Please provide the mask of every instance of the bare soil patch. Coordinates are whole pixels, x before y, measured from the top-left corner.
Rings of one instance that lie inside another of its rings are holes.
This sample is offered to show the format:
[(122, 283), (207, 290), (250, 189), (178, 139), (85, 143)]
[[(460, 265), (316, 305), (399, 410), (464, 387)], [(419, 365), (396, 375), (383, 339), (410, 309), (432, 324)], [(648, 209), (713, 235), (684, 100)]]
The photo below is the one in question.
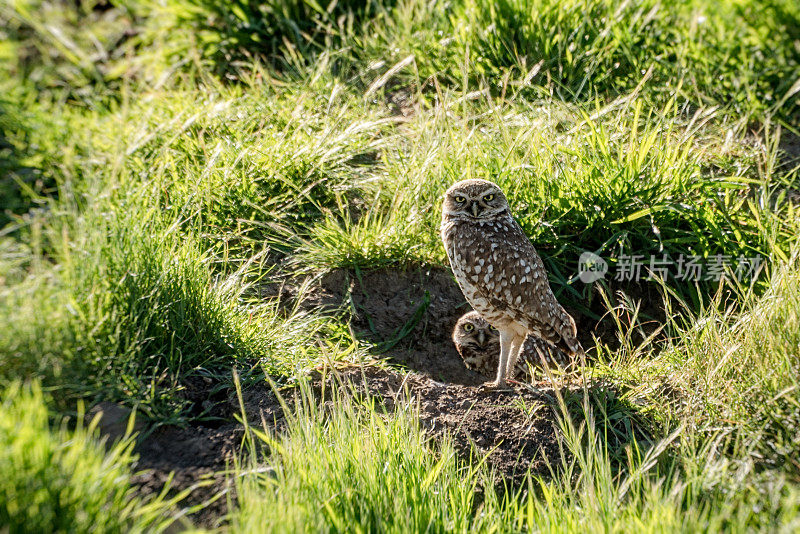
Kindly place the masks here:
[[(553, 386), (545, 382), (529, 386), (519, 385), (512, 391), (486, 391), (478, 387), (488, 378), (466, 368), (451, 342), (451, 331), (460, 316), (470, 310), (449, 271), (440, 267), (423, 270), (379, 270), (367, 272), (334, 271), (319, 278), (309, 291), (299, 294), (300, 285), (271, 283), (263, 288), (264, 297), (279, 296), (285, 305), (334, 311), (346, 306), (351, 312), (351, 326), (358, 337), (372, 344), (375, 356), (397, 367), (389, 369), (385, 364), (343, 368), (323, 377), (318, 374), (310, 378), (317, 393), (336, 384), (358, 394), (370, 394), (390, 411), (397, 402), (411, 401), (418, 406), (420, 423), (434, 438), (450, 435), (456, 448), (465, 461), (487, 453), (487, 463), (513, 485), (519, 484), (527, 473), (546, 476), (562, 463), (556, 419), (556, 401)], [(224, 518), (229, 500), (235, 500), (231, 482), (224, 473), (242, 451), (244, 429), (233, 417), (241, 410), (234, 390), (208, 379), (194, 379), (186, 384), (185, 398), (193, 404), (192, 412), (213, 419), (184, 428), (161, 427), (141, 438), (136, 450), (139, 455), (135, 483), (143, 494), (158, 492), (173, 472), (172, 491), (194, 488), (182, 505), (191, 506), (217, 499), (189, 518), (200, 527), (216, 527)], [(264, 423), (279, 432), (284, 424), (284, 413), (274, 392), (264, 382), (243, 390), (243, 403), (249, 421), (259, 427)], [(575, 316), (585, 346), (593, 346), (591, 334), (601, 332), (596, 321), (568, 310)], [(561, 394), (575, 398), (582, 394), (577, 385), (561, 385)], [(616, 395), (607, 385), (596, 385), (593, 395)], [(291, 393), (285, 397), (291, 406)]]
[[(418, 407), (420, 424), (436, 439), (448, 434), (464, 461), (475, 460), (475, 454), (488, 454), (488, 464), (513, 485), (519, 483), (528, 471), (541, 475), (548, 474), (548, 465), (560, 464), (557, 430), (554, 423), (552, 387), (539, 390), (518, 386), (514, 391), (492, 392), (475, 386), (440, 382), (425, 374), (368, 366), (350, 368), (311, 378), (313, 389), (318, 392), (335, 386), (342, 388), (344, 394), (369, 394), (391, 411), (398, 402), (411, 402)], [(185, 428), (161, 427), (142, 438), (135, 449), (139, 457), (133, 482), (142, 494), (158, 493), (171, 475), (172, 494), (188, 488), (193, 489), (182, 505), (188, 507), (213, 501), (188, 518), (197, 526), (217, 527), (227, 512), (228, 500), (235, 500), (232, 484), (225, 472), (232, 464), (234, 457), (242, 452), (244, 429), (240, 423), (228, 423), (214, 428), (198, 424)], [(263, 421), (279, 432), (285, 418), (276, 397), (267, 385), (261, 384), (243, 391), (243, 402), (250, 422), (260, 427)], [(232, 396), (229, 408), (232, 416), (239, 400)], [(291, 407), (292, 399), (290, 393), (285, 399)]]
[[(784, 131), (781, 137), (779, 147), (779, 162), (782, 168), (789, 172), (796, 168), (800, 167), (800, 136), (789, 131)], [(796, 179), (794, 184), (788, 187), (786, 191), (788, 201), (796, 205), (800, 204), (800, 184), (798, 184)]]
[[(325, 400), (330, 401), (332, 388), (338, 388), (342, 394), (370, 395), (390, 412), (398, 403), (410, 402), (416, 407), (421, 425), (434, 438), (449, 436), (463, 461), (475, 461), (486, 454), (486, 462), (501, 476), (498, 489), (506, 482), (515, 487), (522, 483), (527, 473), (547, 477), (552, 469), (559, 470), (564, 463), (560, 445), (561, 436), (555, 415), (558, 411), (554, 387), (545, 381), (531, 385), (518, 384), (511, 391), (487, 391), (478, 386), (438, 381), (426, 374), (368, 365), (352, 367), (310, 377), (312, 388), (319, 396), (325, 389)], [(218, 527), (227, 512), (228, 501), (236, 501), (230, 479), (225, 474), (235, 456), (242, 453), (244, 430), (239, 423), (227, 423), (214, 429), (198, 424), (185, 428), (163, 427), (144, 437), (137, 446), (139, 473), (133, 481), (144, 495), (159, 492), (171, 474), (173, 492), (193, 488), (183, 505), (189, 507), (219, 498), (189, 517), (197, 526)], [(283, 411), (274, 392), (264, 383), (245, 389), (242, 399), (248, 419), (255, 427), (264, 424), (279, 433), (285, 423)], [(580, 384), (558, 384), (561, 395), (579, 405), (583, 394)], [(590, 395), (614, 396), (619, 394), (607, 384), (589, 385)], [(227, 405), (231, 421), (238, 410), (238, 400), (232, 392)], [(290, 407), (294, 403), (290, 390), (283, 396)], [(636, 422), (619, 420), (621, 426)]]
[[(268, 296), (279, 295), (293, 306), (300, 299), (299, 306), (308, 309), (340, 309), (343, 305), (352, 311), (351, 325), (357, 336), (374, 345), (374, 354), (402, 367), (424, 374), (438, 381), (464, 385), (478, 385), (488, 378), (465, 367), (451, 340), (452, 331), (459, 317), (471, 310), (449, 270), (437, 267), (425, 269), (398, 270), (386, 269), (363, 272), (336, 270), (325, 275), (303, 295), (298, 294), (298, 285), (285, 284), (281, 286), (274, 284), (264, 289)], [(597, 323), (569, 309), (577, 321), (580, 340), (586, 346), (593, 346), (592, 333)]]
[[(171, 495), (187, 489), (192, 490), (180, 505), (187, 508), (204, 503), (200, 510), (189, 516), (189, 520), (198, 526), (213, 528), (220, 525), (228, 511), (228, 501), (235, 502), (236, 497), (234, 485), (227, 474), (234, 464), (234, 459), (243, 455), (245, 434), (244, 426), (235, 420), (235, 414), (240, 414), (240, 405), (235, 389), (222, 390), (212, 381), (198, 381), (190, 388), (191, 396), (202, 396), (202, 384), (207, 387), (207, 398), (216, 400), (210, 412), (215, 417), (225, 420), (222, 424), (213, 419), (183, 428), (171, 426), (160, 427), (140, 439), (135, 450), (140, 457), (135, 468), (141, 472), (135, 476), (133, 482), (141, 493), (146, 495), (160, 492), (171, 475)], [(265, 424), (271, 429), (280, 431), (285, 421), (285, 415), (276, 395), (265, 383), (243, 390), (242, 399), (249, 423), (260, 428)]]
[(439, 382), (424, 374), (413, 372), (407, 373), (373, 367), (345, 369), (332, 378), (347, 391), (351, 389), (380, 401), (390, 412), (397, 403), (411, 402), (417, 407), (420, 424), (433, 436), (439, 438), (449, 435), (462, 459), (467, 461), (487, 454), (487, 463), (513, 485), (520, 483), (528, 471), (537, 475), (548, 475), (550, 466), (561, 463), (558, 442), (559, 438), (553, 410), (554, 399), (552, 387), (531, 388), (520, 385), (509, 391), (487, 391), (476, 386)]
[(139, 459), (136, 466), (138, 472), (132, 481), (142, 495), (158, 494), (170, 478), (171, 495), (190, 488), (190, 494), (181, 502), (181, 506), (189, 508), (199, 504), (205, 505), (198, 511), (190, 516), (189, 520), (196, 525), (211, 528), (215, 527), (227, 512), (228, 498), (235, 498), (231, 481), (227, 478), (225, 472), (232, 464), (234, 456), (240, 453), (244, 431), (240, 424), (235, 423), (214, 429), (197, 425), (185, 428), (161, 427), (138, 443), (136, 449)]
[(795, 134), (787, 130), (785, 130), (782, 134), (779, 145), (779, 149), (781, 152), (779, 162), (787, 168), (792, 168), (800, 163), (800, 135)]
[[(528, 471), (534, 474), (547, 475), (550, 467), (561, 463), (553, 408), (555, 404), (552, 387), (531, 388), (520, 385), (511, 391), (486, 391), (476, 386), (441, 382), (425, 374), (363, 365), (312, 377), (312, 388), (319, 395), (324, 390), (329, 401), (331, 389), (336, 388), (343, 394), (370, 395), (390, 412), (398, 403), (411, 402), (417, 408), (421, 425), (434, 438), (450, 436), (463, 461), (476, 460), (476, 456), (487, 455), (487, 463), (513, 485), (520, 483)], [(235, 499), (231, 481), (224, 475), (236, 456), (242, 453), (244, 428), (236, 422), (212, 428), (198, 424), (186, 428), (160, 427), (137, 443), (138, 464), (134, 482), (143, 494), (158, 493), (172, 473), (172, 493), (193, 487), (183, 504), (187, 507), (210, 501), (216, 496), (222, 495), (189, 518), (196, 524), (205, 527), (216, 527), (226, 513), (228, 499)], [(281, 431), (285, 416), (273, 391), (265, 383), (245, 389), (243, 401), (249, 422), (259, 427), (264, 423), (274, 430)], [(231, 416), (239, 399), (230, 398)], [(290, 392), (284, 398), (290, 407), (293, 402)]]

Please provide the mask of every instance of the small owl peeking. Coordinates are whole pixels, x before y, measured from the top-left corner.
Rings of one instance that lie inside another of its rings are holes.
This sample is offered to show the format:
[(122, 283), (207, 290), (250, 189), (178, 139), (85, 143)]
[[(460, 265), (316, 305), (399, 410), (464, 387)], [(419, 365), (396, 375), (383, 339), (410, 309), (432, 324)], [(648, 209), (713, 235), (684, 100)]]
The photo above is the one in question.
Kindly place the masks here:
[[(492, 377), (498, 368), (500, 351), (499, 331), (476, 312), (472, 310), (459, 318), (453, 330), (452, 337), (455, 347), (462, 358), (466, 367), (488, 377)], [(554, 350), (544, 341), (529, 335), (524, 341), (520, 356), (509, 378), (522, 379), (530, 379), (529, 368), (542, 366), (568, 368), (572, 362), (569, 358), (560, 351)]]
[(484, 385), (491, 388), (503, 388), (507, 386), (506, 380), (513, 376), (526, 339), (530, 335), (575, 359), (584, 352), (577, 338), (576, 322), (557, 301), (550, 287), (543, 263), (532, 244), (512, 216), (505, 195), (497, 185), (487, 180), (471, 179), (458, 182), (449, 188), (444, 195), (441, 235), (453, 273), (467, 301), (478, 314), (497, 330), (500, 345), (495, 380)]

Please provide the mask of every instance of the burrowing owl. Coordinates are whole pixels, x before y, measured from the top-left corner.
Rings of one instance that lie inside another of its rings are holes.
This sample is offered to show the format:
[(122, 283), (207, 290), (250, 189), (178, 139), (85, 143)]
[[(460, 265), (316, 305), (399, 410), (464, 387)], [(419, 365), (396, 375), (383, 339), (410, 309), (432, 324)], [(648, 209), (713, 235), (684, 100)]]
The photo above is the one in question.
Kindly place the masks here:
[(474, 370), (486, 376), (491, 376), (497, 368), (500, 349), (499, 332), (476, 312), (472, 311), (460, 317), (454, 328), (452, 339), (467, 368)]
[[(456, 323), (452, 337), (453, 341), (467, 368), (474, 370), (486, 376), (490, 376), (497, 371), (500, 351), (499, 331), (491, 325), (475, 311), (471, 311), (462, 316)], [(567, 366), (571, 362), (559, 351), (552, 349), (543, 341), (529, 334), (525, 340), (516, 365), (509, 376), (515, 378), (529, 378), (529, 366), (539, 367), (543, 364), (549, 366), (553, 364)]]
[(441, 233), (445, 248), (455, 277), (467, 300), (475, 310), (499, 331), (500, 353), (496, 380), (489, 386), (504, 387), (517, 362), (525, 337), (531, 334), (562, 350), (573, 358), (584, 351), (577, 339), (575, 322), (557, 301), (550, 288), (544, 266), (533, 246), (512, 216), (505, 196), (497, 185), (485, 180), (471, 179), (459, 182), (450, 187), (444, 195)]

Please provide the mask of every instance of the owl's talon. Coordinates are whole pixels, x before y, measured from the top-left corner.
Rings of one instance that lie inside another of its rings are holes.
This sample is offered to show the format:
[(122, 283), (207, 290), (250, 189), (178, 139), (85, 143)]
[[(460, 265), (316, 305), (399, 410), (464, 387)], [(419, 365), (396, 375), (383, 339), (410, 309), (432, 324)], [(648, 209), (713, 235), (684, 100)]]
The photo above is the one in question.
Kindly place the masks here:
[(506, 382), (499, 382), (496, 380), (492, 381), (486, 382), (477, 387), (480, 389), (478, 390), (487, 392), (492, 391), (509, 391), (514, 389)]

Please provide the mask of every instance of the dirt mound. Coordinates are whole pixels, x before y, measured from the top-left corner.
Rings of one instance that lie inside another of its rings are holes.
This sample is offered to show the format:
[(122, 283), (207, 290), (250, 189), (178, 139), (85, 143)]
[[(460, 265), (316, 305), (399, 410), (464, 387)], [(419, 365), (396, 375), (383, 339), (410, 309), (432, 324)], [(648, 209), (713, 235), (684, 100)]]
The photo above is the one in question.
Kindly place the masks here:
[[(213, 428), (198, 424), (183, 428), (172, 426), (161, 426), (148, 433), (146, 419), (139, 414), (131, 431), (137, 435), (134, 451), (137, 457), (131, 482), (141, 496), (159, 495), (169, 480), (169, 497), (185, 490), (191, 490), (180, 506), (188, 508), (202, 504), (203, 508), (190, 517), (193, 522), (206, 527), (213, 527), (227, 511), (227, 500), (225, 496), (231, 488), (223, 473), (240, 451), (244, 432), (241, 424), (228, 422)], [(133, 410), (111, 402), (103, 401), (94, 406), (86, 415), (87, 422), (99, 416), (97, 429), (109, 444), (127, 436), (128, 422)]]
[[(442, 383), (424, 374), (366, 366), (342, 370), (327, 376), (327, 390), (335, 382), (346, 390), (371, 395), (391, 410), (396, 403), (409, 401), (418, 406), (420, 423), (433, 437), (451, 436), (457, 450), (464, 460), (474, 459), (473, 446), (479, 454), (488, 454), (488, 463), (513, 484), (519, 482), (528, 470), (536, 474), (548, 474), (548, 461), (552, 466), (560, 462), (557, 433), (554, 425), (552, 388), (537, 390), (520, 386), (513, 391), (494, 392), (468, 385)], [(188, 488), (193, 490), (181, 505), (187, 507), (212, 501), (189, 518), (194, 524), (206, 527), (216, 527), (226, 513), (228, 500), (235, 499), (231, 482), (225, 475), (235, 456), (242, 453), (244, 428), (236, 422), (212, 428), (198, 424), (186, 428), (162, 427), (141, 439), (136, 448), (139, 457), (133, 482), (142, 494), (158, 493), (172, 474), (172, 494)], [(259, 427), (264, 423), (280, 432), (285, 417), (275, 395), (267, 385), (259, 384), (243, 391), (243, 401), (249, 420)], [(318, 377), (311, 380), (316, 391), (322, 390), (322, 379)], [(231, 416), (239, 400), (230, 398)], [(286, 400), (291, 407), (292, 395), (286, 395)]]
[[(450, 336), (458, 317), (470, 310), (449, 271), (438, 267), (424, 270), (377, 270), (368, 272), (334, 271), (318, 279), (300, 295), (300, 284), (274, 282), (263, 286), (264, 298), (279, 296), (284, 306), (336, 311), (346, 306), (352, 310), (351, 326), (356, 335), (371, 345), (374, 356), (411, 371), (388, 369), (383, 365), (341, 369), (331, 377), (381, 401), (389, 408), (403, 399), (418, 403), (420, 423), (436, 438), (448, 433), (465, 461), (473, 457), (473, 446), (479, 454), (488, 454), (488, 463), (510, 482), (518, 484), (527, 472), (544, 475), (562, 463), (554, 415), (555, 397), (549, 384), (537, 384), (535, 388), (520, 386), (513, 391), (491, 392), (476, 387), (487, 378), (466, 368), (454, 347)], [(190, 518), (200, 526), (215, 527), (225, 515), (229, 498), (235, 499), (230, 483), (223, 473), (241, 449), (244, 432), (241, 425), (233, 422), (240, 404), (230, 386), (207, 379), (198, 379), (186, 384), (186, 398), (193, 406), (191, 412), (208, 420), (186, 428), (163, 427), (144, 437), (137, 446), (139, 475), (134, 480), (144, 494), (159, 491), (172, 472), (174, 492), (193, 487), (183, 506), (191, 506), (208, 501), (217, 495), (225, 494)], [(259, 428), (264, 423), (280, 432), (285, 417), (275, 395), (265, 383), (244, 389), (243, 400), (248, 419)], [(591, 346), (590, 330), (598, 324), (576, 315), (585, 346)], [(311, 379), (321, 390), (320, 376)]]
[[(311, 378), (312, 390), (319, 394), (324, 389), (328, 400), (334, 387), (345, 393), (368, 394), (390, 410), (398, 403), (411, 402), (417, 410), (420, 422), (434, 439), (449, 435), (463, 461), (473, 461), (484, 454), (489, 466), (514, 487), (523, 482), (527, 472), (547, 477), (552, 469), (558, 470), (564, 463), (560, 446), (561, 434), (556, 423), (557, 403), (554, 389), (547, 381), (529, 385), (518, 384), (512, 391), (487, 391), (478, 386), (440, 382), (422, 373), (366, 365), (338, 370)], [(244, 429), (240, 424), (229, 423), (213, 428), (197, 425), (186, 428), (162, 427), (143, 439), (136, 448), (140, 457), (137, 468), (142, 471), (134, 480), (143, 494), (158, 492), (173, 472), (172, 491), (194, 488), (182, 505), (189, 507), (222, 496), (192, 516), (190, 520), (199, 526), (216, 527), (223, 520), (229, 499), (235, 501), (231, 483), (224, 473), (236, 455), (242, 452)], [(645, 422), (635, 411), (629, 411), (617, 403), (621, 392), (608, 383), (598, 382), (586, 386), (596, 413), (605, 412), (615, 414), (607, 431), (611, 440), (616, 433), (621, 441), (613, 445), (616, 450), (628, 441), (631, 428), (636, 432), (640, 443), (646, 443)], [(263, 383), (244, 389), (242, 399), (250, 424), (259, 427), (264, 424), (280, 433), (285, 423), (283, 410), (271, 388)], [(557, 384), (568, 405), (580, 406), (584, 391), (579, 384)], [(231, 420), (240, 404), (232, 392), (228, 404)], [(293, 398), (290, 390), (283, 396), (291, 409)], [(581, 417), (579, 409), (573, 416)]]
[(797, 135), (789, 131), (784, 131), (780, 139), (779, 148), (781, 152), (779, 159), (780, 164), (789, 169), (800, 163), (800, 135)]
[[(226, 472), (233, 467), (234, 459), (242, 456), (245, 434), (243, 425), (234, 421), (234, 415), (240, 412), (239, 400), (233, 390), (228, 391), (223, 401), (219, 400), (222, 394), (218, 385), (212, 382), (195, 382), (191, 390), (193, 395), (201, 395), (201, 384), (206, 383), (208, 398), (215, 398), (214, 406), (210, 411), (227, 422), (220, 424), (218, 419), (212, 419), (183, 428), (172, 426), (159, 427), (149, 434), (143, 434), (136, 446), (135, 451), (139, 458), (136, 467), (137, 472), (132, 481), (142, 495), (159, 493), (172, 476), (170, 496), (189, 488), (190, 492), (180, 505), (187, 508), (203, 504), (200, 510), (189, 516), (189, 520), (196, 525), (209, 528), (217, 527), (227, 513), (229, 500), (235, 501), (235, 489)], [(249, 421), (260, 428), (264, 424), (280, 431), (284, 421), (284, 413), (274, 393), (265, 384), (243, 391), (243, 400)]]
[(451, 333), (459, 317), (470, 310), (461, 292), (449, 272), (442, 269), (412, 271), (371, 271), (356, 277), (342, 271), (331, 273), (321, 281), (322, 290), (339, 299), (349, 298), (354, 312), (352, 323), (355, 332), (365, 340), (375, 344), (375, 355), (387, 357), (395, 363), (444, 382), (476, 386), (486, 380), (483, 376), (466, 368), (452, 343)]
[(231, 483), (226, 477), (224, 472), (232, 463), (234, 456), (239, 453), (244, 429), (239, 425), (232, 424), (215, 429), (198, 426), (185, 428), (163, 427), (158, 429), (137, 444), (136, 453), (140, 456), (135, 468), (140, 472), (131, 480), (140, 493), (146, 495), (159, 493), (172, 475), (170, 496), (187, 489), (192, 489), (181, 504), (185, 508), (205, 503), (202, 509), (189, 517), (192, 522), (205, 527), (213, 527), (227, 512), (227, 494), (232, 490)]
[(358, 392), (365, 393), (382, 402), (390, 411), (397, 402), (412, 402), (419, 410), (419, 419), (423, 427), (434, 437), (451, 436), (456, 449), (464, 460), (474, 459), (473, 445), (478, 454), (487, 454), (488, 464), (513, 484), (521, 482), (528, 470), (534, 474), (546, 475), (549, 471), (548, 464), (552, 466), (561, 462), (558, 444), (558, 434), (553, 411), (555, 400), (550, 387), (532, 388), (520, 385), (511, 391), (487, 391), (479, 387), (439, 382), (421, 373), (402, 373), (394, 370), (371, 367), (347, 369), (333, 377), (347, 388), (352, 387)]

